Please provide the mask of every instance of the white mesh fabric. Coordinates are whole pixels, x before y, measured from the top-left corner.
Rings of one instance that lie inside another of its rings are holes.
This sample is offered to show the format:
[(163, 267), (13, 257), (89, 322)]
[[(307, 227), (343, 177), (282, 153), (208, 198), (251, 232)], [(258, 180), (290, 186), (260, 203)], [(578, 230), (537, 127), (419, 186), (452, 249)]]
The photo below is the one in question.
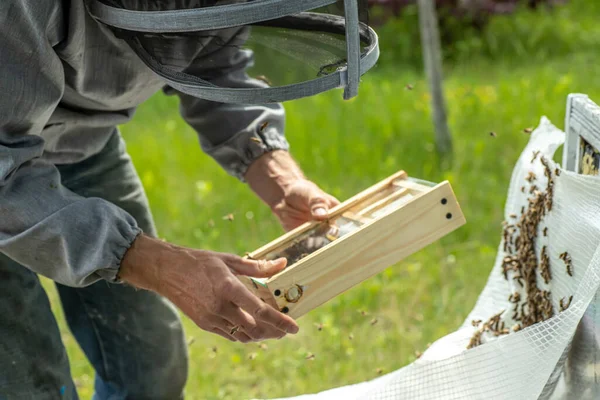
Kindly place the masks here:
[[(487, 283), (472, 311), (458, 330), (436, 341), (418, 360), (403, 368), (371, 381), (333, 389), (319, 393), (288, 398), (298, 400), (343, 400), (440, 399), (571, 399), (598, 398), (600, 368), (595, 361), (600, 355), (598, 341), (600, 314), (595, 305), (600, 303), (595, 297), (600, 285), (600, 177), (580, 175), (560, 169), (560, 176), (554, 176), (554, 192), (552, 209), (540, 222), (535, 243), (538, 260), (542, 246), (547, 246), (552, 277), (547, 286), (538, 274), (537, 281), (539, 287), (550, 291), (555, 314), (551, 318), (518, 331), (496, 337), (492, 335), (484, 336), (481, 345), (467, 350), (467, 346), (476, 328), (470, 322), (475, 319), (486, 320), (504, 309), (508, 310), (500, 317), (507, 327), (514, 326), (509, 295), (516, 291), (526, 294), (514, 279), (504, 280), (502, 265), (505, 256), (503, 242), (499, 245), (496, 261)], [(555, 150), (564, 142), (564, 133), (555, 127), (544, 117), (520, 157), (513, 171), (505, 211), (505, 220), (511, 220), (510, 214), (520, 215), (522, 207), (527, 205), (528, 193), (521, 192), (521, 187), (528, 184), (525, 179), (531, 170), (536, 176), (535, 185), (545, 189), (547, 180), (540, 160), (542, 156), (548, 160), (551, 171), (561, 167), (552, 161)], [(568, 276), (565, 264), (558, 256), (567, 250), (572, 259), (573, 276)], [(559, 312), (560, 298), (574, 297), (566, 311)], [(535, 161), (531, 162), (534, 150), (541, 152)], [(541, 231), (547, 227), (547, 237)]]

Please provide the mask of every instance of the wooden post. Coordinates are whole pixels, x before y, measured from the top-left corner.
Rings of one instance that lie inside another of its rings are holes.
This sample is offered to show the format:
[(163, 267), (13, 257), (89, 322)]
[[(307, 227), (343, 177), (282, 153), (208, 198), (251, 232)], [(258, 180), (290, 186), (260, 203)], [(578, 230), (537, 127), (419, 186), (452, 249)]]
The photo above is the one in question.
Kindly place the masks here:
[(445, 100), (443, 91), (442, 62), (441, 50), (439, 30), (435, 4), (435, 0), (418, 0), (418, 7), (422, 48), (425, 69), (432, 97), (433, 119), (435, 129), (436, 145), (438, 152), (443, 155), (452, 152), (452, 142), (450, 133), (447, 122), (447, 116)]

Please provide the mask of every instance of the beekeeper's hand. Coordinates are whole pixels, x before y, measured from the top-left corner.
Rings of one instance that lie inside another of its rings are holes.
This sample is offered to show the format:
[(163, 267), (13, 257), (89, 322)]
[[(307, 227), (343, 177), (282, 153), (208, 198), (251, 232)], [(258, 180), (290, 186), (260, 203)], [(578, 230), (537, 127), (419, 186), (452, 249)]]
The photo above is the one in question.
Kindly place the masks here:
[(298, 333), (298, 326), (292, 318), (267, 305), (247, 289), (235, 275), (244, 275), (254, 277), (270, 277), (285, 268), (287, 260), (259, 261), (245, 259), (235, 255), (180, 247), (141, 234), (126, 253), (119, 271), (119, 276), (121, 280), (135, 287), (153, 291), (167, 298), (179, 308), (202, 329), (219, 335), (232, 341), (250, 342), (284, 337), (287, 333)]
[(249, 185), (270, 208), (277, 217), (285, 230), (290, 230), (310, 220), (323, 220), (327, 218), (330, 209), (340, 203), (337, 199), (321, 190), (316, 184), (306, 178), (289, 153), (280, 149), (263, 155), (251, 164), (245, 176)]

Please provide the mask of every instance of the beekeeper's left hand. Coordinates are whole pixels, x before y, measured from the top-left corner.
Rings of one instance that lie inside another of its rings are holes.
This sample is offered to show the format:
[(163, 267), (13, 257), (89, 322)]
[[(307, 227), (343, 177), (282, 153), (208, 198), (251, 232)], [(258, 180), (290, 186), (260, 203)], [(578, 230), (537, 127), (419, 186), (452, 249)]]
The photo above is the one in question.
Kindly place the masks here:
[(323, 191), (318, 185), (306, 178), (297, 164), (287, 151), (277, 150), (263, 155), (251, 164), (245, 176), (248, 183), (261, 199), (268, 205), (279, 220), (286, 232), (310, 220), (323, 220), (327, 218), (329, 210), (340, 203), (337, 199)]

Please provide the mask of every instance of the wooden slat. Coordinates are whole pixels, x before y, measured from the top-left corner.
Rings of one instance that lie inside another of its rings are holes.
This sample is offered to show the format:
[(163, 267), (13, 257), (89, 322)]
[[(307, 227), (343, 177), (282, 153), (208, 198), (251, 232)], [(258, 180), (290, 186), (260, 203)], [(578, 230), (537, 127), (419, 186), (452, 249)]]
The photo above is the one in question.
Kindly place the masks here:
[(365, 224), (369, 223), (373, 221), (373, 219), (365, 216), (358, 215), (350, 211), (348, 211), (341, 216), (353, 222), (360, 224)]
[[(302, 298), (296, 303), (287, 303), (284, 298), (276, 298), (279, 308), (286, 306), (290, 309), (289, 315), (295, 318), (299, 317), (363, 281), (437, 240), (465, 223), (465, 219), (449, 183), (443, 182), (384, 217), (362, 227), (356, 231), (337, 240), (325, 251), (320, 250), (303, 259), (292, 268), (283, 271), (268, 280), (268, 284), (271, 290), (279, 289), (283, 291), (295, 284), (301, 285), (304, 290)], [(444, 205), (441, 201), (442, 197), (447, 200)], [(452, 214), (451, 219), (446, 218), (448, 213)]]
[(425, 192), (429, 191), (433, 188), (410, 180), (398, 180), (400, 181), (395, 181), (394, 180), (393, 185), (398, 187), (410, 189), (410, 190), (418, 192)]
[(409, 190), (405, 188), (401, 188), (390, 195), (376, 202), (361, 210), (356, 214), (359, 216), (366, 216), (371, 215), (372, 212), (375, 211), (407, 194), (408, 194)]

